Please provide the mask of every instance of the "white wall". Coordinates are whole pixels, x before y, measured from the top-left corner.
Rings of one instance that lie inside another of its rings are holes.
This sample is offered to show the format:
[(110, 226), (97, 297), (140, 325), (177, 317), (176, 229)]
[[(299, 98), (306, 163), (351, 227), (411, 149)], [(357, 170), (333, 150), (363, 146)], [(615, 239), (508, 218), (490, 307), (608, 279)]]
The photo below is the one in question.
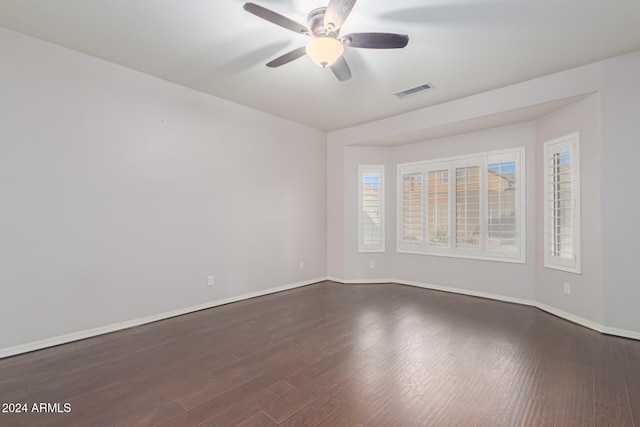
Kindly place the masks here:
[[(345, 147), (345, 179), (344, 190), (345, 194), (344, 203), (345, 220), (344, 245), (344, 280), (368, 282), (373, 281), (390, 281), (393, 276), (392, 271), (392, 256), (395, 246), (395, 212), (392, 202), (395, 198), (394, 167), (391, 148), (385, 147), (356, 147)], [(384, 211), (385, 233), (385, 253), (358, 253), (358, 214), (358, 187), (359, 183), (358, 170), (358, 165), (384, 165), (385, 169), (384, 186), (384, 193), (385, 207)], [(375, 269), (370, 268), (370, 261), (375, 262)]]
[(526, 233), (525, 245), (526, 263), (522, 264), (409, 254), (395, 252), (395, 240), (393, 245), (394, 263), (394, 278), (400, 281), (460, 289), (473, 293), (494, 295), (510, 299), (531, 301), (534, 296), (535, 255), (534, 248), (535, 235), (533, 231), (534, 219), (534, 173), (535, 123), (530, 122), (481, 131), (397, 147), (394, 151), (395, 163), (438, 159), (469, 154), (521, 147), (525, 147), (525, 179)]
[(640, 191), (636, 174), (640, 157), (640, 52), (631, 54), (605, 61), (602, 78), (602, 222), (604, 263), (603, 270), (605, 292), (604, 313), (606, 324), (614, 328), (638, 331), (640, 336), (640, 230), (638, 223), (640, 212)]
[[(604, 324), (603, 310), (602, 262), (603, 256), (601, 234), (601, 182), (600, 95), (596, 93), (537, 120), (537, 142), (536, 155), (538, 183), (536, 198), (536, 214), (539, 219), (536, 223), (537, 244), (536, 252), (541, 255), (537, 258), (536, 279), (536, 301), (543, 304), (601, 325)], [(581, 274), (575, 274), (544, 267), (544, 224), (543, 151), (543, 143), (578, 131), (580, 135), (581, 199)], [(563, 287), (564, 282), (571, 284), (571, 295), (565, 295)]]
[[(597, 64), (576, 68), (571, 70), (427, 108), (361, 125), (328, 133), (327, 138), (327, 166), (328, 172), (327, 205), (328, 226), (327, 231), (327, 276), (340, 280), (352, 279), (360, 272), (364, 257), (352, 254), (354, 250), (347, 248), (346, 238), (355, 234), (347, 224), (354, 224), (351, 214), (345, 203), (346, 191), (353, 191), (354, 182), (348, 179), (348, 167), (352, 170), (357, 157), (350, 157), (347, 165), (347, 147), (360, 146), (365, 147), (369, 144), (404, 142), (424, 135), (455, 131), (458, 126), (468, 132), (469, 123), (496, 122), (496, 117), (530, 108), (536, 108), (547, 103), (592, 93), (599, 89), (601, 66)], [(387, 209), (391, 209), (395, 219), (395, 195), (388, 191)], [(387, 240), (388, 257), (395, 249), (395, 241)], [(395, 274), (402, 271), (402, 266), (398, 265), (393, 268)], [(529, 161), (533, 161), (534, 156), (528, 156)], [(358, 266), (349, 265), (353, 260)], [(413, 139), (413, 141), (425, 141), (422, 139)], [(377, 277), (383, 280), (389, 277)], [(425, 257), (412, 255), (421, 259)], [(424, 277), (426, 283), (431, 282)]]
[[(95, 328), (326, 277), (326, 139), (324, 133), (145, 75), (51, 44), (0, 28), (0, 222), (0, 350)], [(208, 274), (215, 275), (215, 286), (207, 287)]]
[[(350, 281), (362, 274), (363, 257), (355, 253), (354, 210), (350, 198), (357, 187), (352, 170), (369, 155), (367, 151), (352, 150), (353, 146), (394, 144), (421, 141), (414, 144), (397, 146), (390, 158), (393, 164), (407, 162), (521, 145), (527, 145), (527, 234), (526, 265), (503, 265), (499, 263), (395, 253), (395, 239), (387, 242), (387, 256), (392, 258), (392, 279), (399, 282), (433, 285), (472, 294), (491, 294), (499, 298), (524, 301), (604, 332), (640, 338), (640, 288), (638, 280), (638, 246), (640, 230), (635, 224), (640, 208), (640, 192), (633, 175), (640, 157), (640, 123), (637, 116), (640, 100), (640, 51), (630, 54), (394, 117), (329, 133), (329, 170), (343, 166), (343, 171), (335, 171), (335, 179), (344, 179), (342, 188), (336, 182), (328, 188), (328, 214), (334, 218), (328, 229), (328, 255), (331, 265), (341, 265), (332, 274)], [(543, 264), (542, 142), (573, 132), (580, 132), (582, 156), (582, 274), (578, 275), (546, 269)], [(574, 102), (529, 123), (469, 133), (469, 126), (491, 127), (492, 124), (542, 105), (570, 100)], [(454, 134), (457, 127), (460, 135), (429, 140), (419, 139), (424, 135)], [(387, 204), (395, 205), (395, 187), (387, 191)], [(568, 296), (563, 293), (563, 282), (572, 283), (572, 294)], [(513, 140), (509, 141), (509, 132), (514, 132)]]
[(327, 198), (326, 202), (327, 220), (327, 234), (326, 238), (327, 250), (327, 276), (336, 280), (342, 280), (345, 276), (345, 223), (346, 219), (345, 202), (345, 160), (344, 156), (345, 144), (341, 141), (334, 141), (329, 136), (327, 139)]
[[(636, 116), (640, 98), (640, 52), (329, 134), (324, 133), (0, 28), (0, 50), (4, 56), (0, 70), (0, 298), (0, 351), (38, 341), (313, 280), (328, 276), (343, 280), (395, 280), (453, 287), (469, 293), (483, 293), (531, 301), (613, 331), (640, 333), (640, 288), (637, 284), (637, 260), (640, 231), (634, 221), (640, 209), (636, 180), (629, 179), (640, 155), (640, 122)], [(507, 264), (395, 253), (395, 163), (526, 145), (527, 149), (527, 264)], [(580, 130), (583, 154), (583, 226), (596, 231), (583, 238), (583, 276), (570, 276), (574, 291), (569, 299), (560, 293), (564, 276), (541, 267), (540, 149), (540, 142)], [(383, 254), (357, 254), (357, 164), (386, 164), (387, 251)], [(393, 148), (354, 146), (409, 139), (466, 123), (488, 121), (501, 114), (593, 92), (598, 93), (538, 120)], [(216, 286), (206, 287), (206, 275), (215, 274)], [(369, 260), (376, 260), (376, 270), (368, 269)]]

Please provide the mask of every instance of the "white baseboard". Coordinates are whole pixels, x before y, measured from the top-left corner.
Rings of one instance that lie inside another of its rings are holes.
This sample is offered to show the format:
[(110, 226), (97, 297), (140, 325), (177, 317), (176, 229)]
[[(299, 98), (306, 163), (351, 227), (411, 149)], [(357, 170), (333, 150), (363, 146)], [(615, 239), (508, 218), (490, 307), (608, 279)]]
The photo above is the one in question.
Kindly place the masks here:
[(412, 281), (393, 279), (383, 279), (366, 281), (354, 280), (348, 280), (332, 277), (327, 279), (335, 282), (347, 284), (354, 283), (392, 283), (417, 287), (434, 290), (484, 298), (523, 305), (532, 306), (561, 318), (604, 334), (612, 335), (631, 339), (640, 340), (640, 332), (608, 327), (581, 317), (571, 314), (544, 304), (529, 300), (488, 293), (473, 291), (465, 289), (429, 284)]
[(327, 280), (339, 283), (346, 284), (388, 284), (398, 283), (392, 279), (343, 279), (332, 277), (328, 277)]
[(631, 339), (640, 340), (640, 332), (626, 330), (608, 327), (543, 304), (523, 299), (438, 285), (433, 285), (419, 282), (393, 279), (381, 279), (351, 280), (332, 277), (323, 277), (309, 280), (219, 300), (146, 317), (64, 335), (8, 348), (0, 349), (0, 359), (7, 357), (42, 349), (125, 329), (222, 305), (279, 292), (313, 284), (327, 280), (344, 284), (382, 284), (391, 283), (484, 298), (506, 302), (532, 306), (561, 318), (602, 333)]
[(437, 285), (427, 284), (419, 282), (400, 280), (395, 280), (394, 283), (428, 289), (453, 293), (484, 298), (506, 302), (520, 304), (522, 305), (535, 306), (535, 303), (529, 300), (482, 292), (473, 291), (465, 289)]
[(618, 336), (632, 339), (636, 340), (640, 340), (640, 332), (620, 329), (617, 328), (603, 327), (603, 330), (600, 332), (610, 335)]
[(12, 347), (0, 349), (0, 359), (41, 349), (93, 337), (150, 323), (222, 305), (292, 289), (327, 280), (326, 276), (305, 281), (241, 295), (184, 308), (146, 317), (81, 331)]
[(626, 330), (608, 327), (572, 314), (563, 311), (541, 303), (536, 303), (535, 306), (540, 309), (556, 316), (580, 325), (601, 333), (633, 339), (640, 340), (640, 332)]
[(583, 318), (563, 311), (547, 305), (540, 303), (536, 303), (535, 307), (539, 309), (564, 319), (588, 328), (594, 330), (598, 332), (605, 333), (604, 326), (592, 321)]

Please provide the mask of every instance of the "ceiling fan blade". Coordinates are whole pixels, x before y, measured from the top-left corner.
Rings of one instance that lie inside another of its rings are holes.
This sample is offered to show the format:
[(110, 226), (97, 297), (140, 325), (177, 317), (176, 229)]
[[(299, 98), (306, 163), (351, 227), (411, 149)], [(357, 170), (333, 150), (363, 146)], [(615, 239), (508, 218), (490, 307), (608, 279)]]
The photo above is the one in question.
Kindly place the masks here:
[(333, 31), (340, 28), (349, 15), (357, 0), (330, 0), (325, 13), (324, 24), (328, 30)]
[(346, 46), (358, 48), (387, 49), (403, 48), (408, 45), (409, 37), (406, 35), (387, 33), (354, 33), (343, 36), (341, 40)]
[(295, 60), (305, 55), (306, 54), (305, 47), (303, 46), (287, 53), (267, 63), (267, 67), (274, 68), (286, 64)]
[(254, 3), (249, 2), (244, 4), (243, 8), (248, 12), (253, 14), (267, 21), (300, 34), (310, 35), (310, 31), (308, 27), (275, 12), (267, 8), (258, 5)]
[(351, 78), (351, 71), (345, 58), (342, 55), (334, 64), (330, 66), (331, 69), (339, 81), (345, 81)]

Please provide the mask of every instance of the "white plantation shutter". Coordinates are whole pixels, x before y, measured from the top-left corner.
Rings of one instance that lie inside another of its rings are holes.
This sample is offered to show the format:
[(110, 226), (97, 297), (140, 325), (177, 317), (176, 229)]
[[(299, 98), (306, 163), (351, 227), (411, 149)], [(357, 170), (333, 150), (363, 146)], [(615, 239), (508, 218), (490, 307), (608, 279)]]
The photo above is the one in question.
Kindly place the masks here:
[(432, 247), (445, 248), (449, 247), (449, 203), (450, 195), (449, 172), (448, 165), (444, 164), (429, 166), (433, 169), (428, 169), (426, 173), (427, 177), (426, 199), (427, 203), (427, 231), (426, 242), (427, 246)]
[(480, 197), (481, 191), (480, 166), (457, 166), (455, 169), (455, 183), (456, 187), (455, 191), (456, 197), (455, 208), (456, 248), (473, 249), (480, 249), (480, 236), (481, 214)]
[(384, 200), (383, 196), (384, 166), (359, 166), (359, 251), (364, 252), (384, 252)]
[(524, 172), (524, 147), (453, 158), (403, 164), (398, 164), (398, 251), (402, 252), (515, 262), (524, 262), (524, 182), (521, 178)]
[(423, 201), (424, 197), (423, 192), (424, 174), (420, 171), (411, 171), (409, 170), (401, 175), (401, 198), (400, 221), (400, 244), (402, 247), (409, 248), (422, 245), (423, 239), (424, 216)]
[(517, 208), (520, 196), (519, 191), (520, 174), (517, 166), (519, 159), (519, 153), (506, 153), (487, 157), (487, 206), (486, 210), (487, 220), (487, 251), (514, 253), (518, 251), (518, 238), (519, 218), (517, 214)]
[(579, 176), (579, 159), (578, 155), (579, 141), (578, 133), (547, 142), (544, 147), (545, 165), (544, 185), (545, 193), (545, 267), (553, 268), (578, 273), (580, 272), (580, 199)]

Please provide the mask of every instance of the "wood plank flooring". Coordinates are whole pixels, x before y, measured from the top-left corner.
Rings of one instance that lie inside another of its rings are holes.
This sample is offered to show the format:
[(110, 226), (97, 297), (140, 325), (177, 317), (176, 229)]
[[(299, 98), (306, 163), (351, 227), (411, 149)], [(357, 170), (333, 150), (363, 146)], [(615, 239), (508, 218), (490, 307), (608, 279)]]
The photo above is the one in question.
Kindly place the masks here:
[[(343, 285), (324, 281), (317, 284), (215, 308), (69, 344), (0, 360), (0, 403), (27, 403), (28, 413), (0, 413), (0, 426), (419, 426), (636, 426), (640, 427), (640, 342), (601, 334), (563, 320), (535, 308), (393, 284), (375, 285)], [(34, 403), (59, 404), (55, 412), (32, 412)], [(64, 404), (69, 404), (70, 412), (64, 413)]]

